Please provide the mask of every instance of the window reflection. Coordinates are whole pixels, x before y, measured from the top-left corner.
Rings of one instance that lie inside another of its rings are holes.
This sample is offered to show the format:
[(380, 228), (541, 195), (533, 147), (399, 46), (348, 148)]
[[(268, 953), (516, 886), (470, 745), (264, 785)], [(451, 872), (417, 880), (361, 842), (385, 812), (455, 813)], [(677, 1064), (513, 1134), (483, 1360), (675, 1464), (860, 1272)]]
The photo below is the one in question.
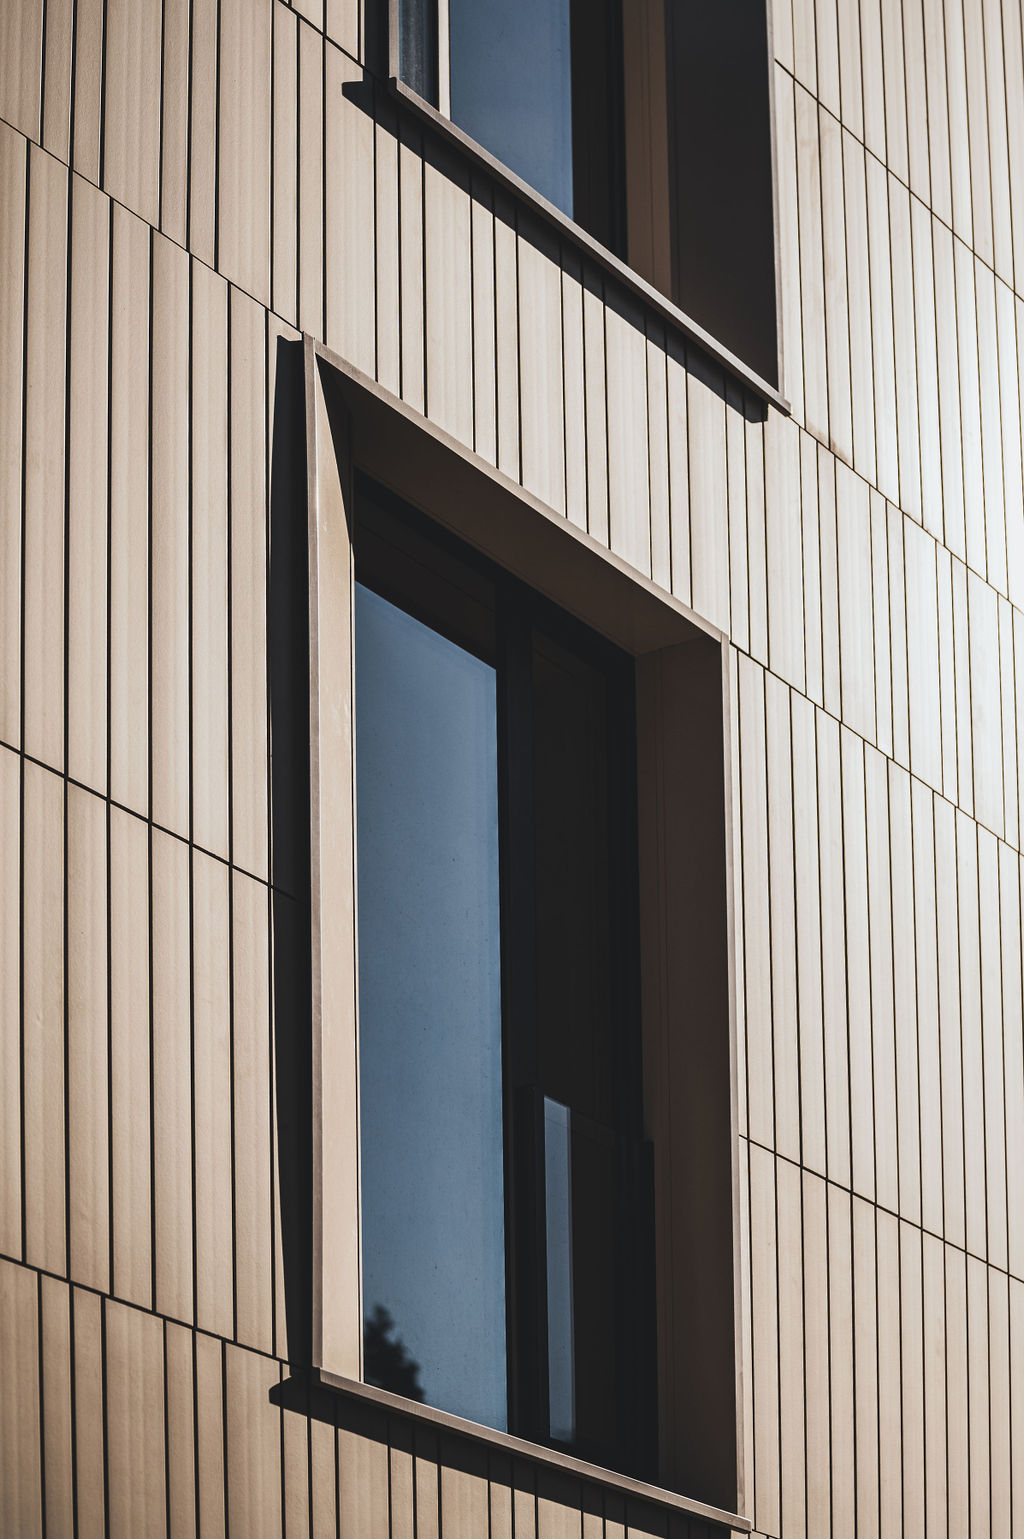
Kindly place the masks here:
[(558, 208), (573, 216), (573, 171), (570, 0), (519, 0), (511, 6), (507, 0), (449, 0), (451, 119)]
[(356, 589), (356, 720), (362, 1222), (365, 1373), (370, 1381), (436, 1406), (501, 1429), (507, 1425), (499, 927), (496, 689), (494, 668), (358, 583)]

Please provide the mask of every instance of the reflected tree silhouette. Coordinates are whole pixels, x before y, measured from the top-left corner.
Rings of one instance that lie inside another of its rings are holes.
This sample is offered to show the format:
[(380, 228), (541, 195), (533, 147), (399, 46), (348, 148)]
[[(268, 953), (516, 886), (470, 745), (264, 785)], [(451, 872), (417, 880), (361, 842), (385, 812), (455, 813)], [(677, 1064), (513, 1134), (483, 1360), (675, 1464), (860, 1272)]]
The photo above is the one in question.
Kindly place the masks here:
[(379, 1303), (374, 1305), (364, 1324), (364, 1376), (366, 1381), (378, 1387), (420, 1402), (424, 1401), (424, 1393), (419, 1381), (420, 1366), (411, 1356), (404, 1342), (395, 1332), (395, 1322), (389, 1311)]

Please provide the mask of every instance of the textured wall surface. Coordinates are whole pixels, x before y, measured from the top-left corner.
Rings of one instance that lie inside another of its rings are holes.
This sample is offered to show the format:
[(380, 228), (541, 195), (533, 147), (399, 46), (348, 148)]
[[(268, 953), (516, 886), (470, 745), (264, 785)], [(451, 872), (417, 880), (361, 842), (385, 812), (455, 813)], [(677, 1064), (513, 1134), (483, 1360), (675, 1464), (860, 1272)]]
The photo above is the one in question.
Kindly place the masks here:
[(363, 70), (364, 23), (353, 1), (7, 0), (0, 8), (0, 1230), (0, 1530), (5, 1534), (335, 1534), (418, 1535), (665, 1533), (665, 1517), (360, 1409), (312, 1419), (268, 1400), (288, 1357), (280, 1219), (272, 914), (270, 863), (267, 601), (270, 464), (278, 340), (311, 332), (727, 632), (732, 642), (747, 1511), (762, 1536), (1009, 1535), (1024, 1510), (1024, 1228), (1012, 1204), (1024, 1186), (1020, 844), (1024, 793), (1024, 544), (1020, 365), (1024, 350), (1024, 57), (1020, 0), (774, 0), (784, 382), (794, 415), (759, 417), (744, 392), (590, 262), (423, 135)]

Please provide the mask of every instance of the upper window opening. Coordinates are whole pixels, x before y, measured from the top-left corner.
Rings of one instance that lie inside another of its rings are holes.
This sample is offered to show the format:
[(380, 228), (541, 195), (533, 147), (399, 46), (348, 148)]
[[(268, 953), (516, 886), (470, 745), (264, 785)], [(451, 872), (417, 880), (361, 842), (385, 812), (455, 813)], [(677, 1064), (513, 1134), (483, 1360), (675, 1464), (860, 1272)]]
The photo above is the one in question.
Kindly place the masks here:
[(616, 254), (624, 256), (621, 14), (612, 0), (426, 0), (400, 0), (400, 72), (404, 81), (540, 194)]
[(767, 0), (480, 0), (399, 0), (398, 71), (401, 80), (519, 178), (598, 241), (773, 387), (779, 384)]

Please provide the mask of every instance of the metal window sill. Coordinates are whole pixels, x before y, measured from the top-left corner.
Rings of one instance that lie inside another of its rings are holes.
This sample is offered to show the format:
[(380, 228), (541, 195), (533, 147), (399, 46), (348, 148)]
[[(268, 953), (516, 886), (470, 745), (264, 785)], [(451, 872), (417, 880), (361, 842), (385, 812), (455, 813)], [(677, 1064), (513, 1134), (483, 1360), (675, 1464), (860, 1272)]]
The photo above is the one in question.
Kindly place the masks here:
[(764, 401), (786, 416), (790, 415), (790, 404), (778, 390), (719, 342), (701, 326), (565, 214), (532, 188), (461, 129), (397, 77), (393, 76), (387, 81), (390, 92), (419, 118), (461, 151), (474, 163), (613, 276), (661, 317)]
[(323, 1388), (378, 1407), (471, 1441), (577, 1477), (607, 1490), (618, 1492), (661, 1509), (680, 1513), (735, 1532), (751, 1532), (751, 1521), (740, 1515), (621, 1474), (552, 1449), (473, 1422), (364, 1383), (321, 1370), (314, 1370), (314, 1379)]

